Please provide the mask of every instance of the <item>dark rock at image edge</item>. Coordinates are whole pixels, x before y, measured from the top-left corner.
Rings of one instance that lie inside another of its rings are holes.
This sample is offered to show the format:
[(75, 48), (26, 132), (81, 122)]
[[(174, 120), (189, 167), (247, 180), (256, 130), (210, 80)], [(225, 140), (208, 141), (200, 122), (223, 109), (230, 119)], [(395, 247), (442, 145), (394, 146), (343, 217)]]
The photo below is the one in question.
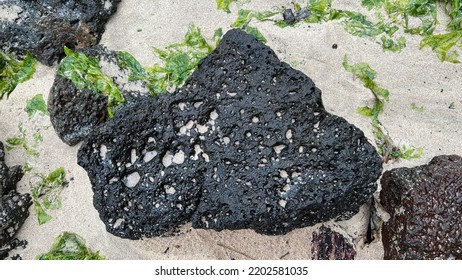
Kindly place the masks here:
[(321, 93), (310, 78), (280, 61), (272, 50), (241, 30), (228, 31), (216, 49), (201, 61), (198, 68), (181, 88), (174, 93), (141, 100), (119, 110), (113, 119), (95, 129), (85, 141), (78, 153), (78, 162), (88, 173), (94, 192), (94, 204), (109, 232), (120, 237), (133, 239), (171, 234), (177, 231), (179, 226), (190, 221), (195, 228), (205, 228), (217, 230), (249, 228), (264, 234), (283, 234), (295, 229), (334, 219), (346, 219), (359, 212), (359, 207), (370, 199), (382, 170), (382, 160), (362, 132), (342, 118), (327, 113), (322, 104)]
[(319, 232), (314, 232), (313, 235), (311, 251), (313, 260), (354, 260), (356, 255), (356, 251), (352, 243), (345, 237), (342, 234), (332, 230), (324, 225), (320, 227)]
[(433, 158), (429, 164), (411, 168), (398, 168), (384, 173), (381, 181), (382, 189), (380, 193), (381, 204), (391, 217), (382, 230), (382, 240), (385, 250), (384, 259), (462, 259), (462, 157), (454, 155), (443, 155)]
[(17, 247), (13, 244), (17, 243), (14, 237), (29, 215), (29, 208), (32, 204), (30, 194), (21, 194), (16, 191), (16, 184), (21, 180), (23, 173), (20, 166), (15, 166), (10, 168), (4, 163), (5, 159), (4, 147), (2, 142), (0, 142), (0, 259), (4, 259), (8, 257), (8, 251)]
[(14, 0), (2, 0), (0, 8), (10, 16), (6, 18), (0, 18), (0, 51), (13, 53), (18, 56), (23, 56), (28, 52), (32, 53), (40, 62), (50, 66), (64, 55), (64, 46), (74, 49), (84, 48), (96, 45), (100, 40), (105, 28), (105, 24), (116, 11), (119, 0), (94, 0), (78, 1), (40, 0), (36, 1)]

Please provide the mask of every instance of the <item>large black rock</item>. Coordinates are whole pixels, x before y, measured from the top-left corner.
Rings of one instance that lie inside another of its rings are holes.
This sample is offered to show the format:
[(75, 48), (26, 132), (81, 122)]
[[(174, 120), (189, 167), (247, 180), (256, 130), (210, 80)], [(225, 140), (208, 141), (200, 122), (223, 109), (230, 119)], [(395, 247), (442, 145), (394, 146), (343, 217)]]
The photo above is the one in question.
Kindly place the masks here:
[(193, 227), (218, 230), (250, 228), (265, 234), (283, 234), (293, 229), (333, 219), (346, 219), (358, 212), (360, 206), (368, 200), (376, 189), (376, 182), (381, 173), (381, 159), (361, 131), (342, 118), (327, 113), (322, 104), (321, 93), (310, 78), (280, 61), (271, 49), (243, 31), (232, 30), (226, 33), (218, 47), (200, 63), (198, 69), (177, 92), (143, 100), (125, 107), (116, 113), (114, 118), (98, 128), (87, 138), (79, 151), (78, 162), (87, 172), (93, 185), (94, 204), (109, 232), (121, 237), (134, 239), (169, 234), (177, 230), (179, 225), (192, 221)]
[(16, 184), (21, 180), (23, 173), (20, 166), (15, 166), (9, 169), (4, 162), (5, 157), (3, 143), (0, 141), (0, 253), (0, 259), (3, 259), (7, 254), (8, 248), (12, 248), (15, 246), (10, 246), (10, 242), (13, 242), (14, 237), (17, 232), (29, 215), (29, 211), (28, 209), (32, 204), (31, 199), (29, 194), (19, 194), (16, 190)]
[[(80, 90), (68, 79), (56, 74), (54, 82), (49, 94), (48, 101), (48, 110), (53, 127), (62, 141), (69, 145), (75, 145), (84, 139), (98, 125), (106, 121), (107, 117), (107, 97), (86, 88)], [(101, 71), (112, 79), (117, 87), (121, 89), (124, 96), (128, 103), (134, 102), (140, 96), (145, 96), (149, 95), (148, 89), (143, 86), (142, 82), (129, 81), (129, 75), (126, 70), (120, 68), (117, 61), (116, 52), (112, 51), (101, 45), (97, 45), (90, 48), (82, 49), (78, 51), (83, 53), (98, 60)]]
[(386, 211), (392, 216), (382, 229), (382, 240), (385, 252), (384, 259), (462, 259), (462, 157), (454, 155), (434, 157), (429, 164), (413, 168), (400, 168), (385, 172), (381, 180), (382, 190), (380, 194), (381, 203)]
[(11, 52), (21, 56), (28, 52), (32, 53), (42, 63), (51, 65), (63, 56), (63, 47), (78, 48), (90, 47), (97, 44), (101, 38), (106, 23), (111, 15), (115, 13), (120, 0), (87, 0), (83, 1), (39, 0), (35, 1), (17, 0), (2, 0), (0, 7), (5, 17), (0, 18), (0, 50), (4, 52)]

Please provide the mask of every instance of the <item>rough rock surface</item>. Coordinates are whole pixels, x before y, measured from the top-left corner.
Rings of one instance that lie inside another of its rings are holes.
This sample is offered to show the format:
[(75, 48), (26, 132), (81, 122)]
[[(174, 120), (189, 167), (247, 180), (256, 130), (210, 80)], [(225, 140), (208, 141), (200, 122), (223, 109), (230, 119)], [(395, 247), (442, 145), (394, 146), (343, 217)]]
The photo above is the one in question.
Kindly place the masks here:
[(55, 131), (62, 141), (71, 146), (79, 142), (93, 130), (93, 128), (106, 119), (106, 114), (107, 98), (103, 96), (93, 93), (92, 90), (86, 89), (78, 90), (70, 80), (59, 76), (56, 76), (48, 98), (48, 110), (51, 122)]
[(2, 247), (0, 247), (0, 260), (21, 260), (22, 258), (19, 254), (11, 255), (10, 254), (11, 250), (24, 249), (27, 247), (28, 242), (25, 240), (19, 240), (15, 238), (9, 242), (6, 246)]
[(382, 190), (380, 194), (381, 203), (386, 211), (392, 216), (384, 226), (382, 230), (382, 239), (385, 251), (384, 259), (462, 259), (462, 157), (454, 155), (448, 156), (434, 157), (429, 164), (413, 168), (400, 168), (385, 172), (381, 180)]
[[(88, 89), (78, 90), (70, 80), (62, 77), (57, 74), (49, 94), (48, 101), (48, 109), (51, 121), (54, 128), (59, 137), (68, 145), (74, 145), (78, 143), (89, 134), (98, 125), (104, 122), (107, 118), (107, 98)], [(128, 75), (125, 70), (120, 69), (117, 63), (116, 53), (101, 45), (97, 45), (93, 47), (80, 50), (82, 52), (97, 59), (102, 72), (112, 78), (116, 85), (121, 89), (129, 104), (136, 96), (149, 94), (148, 90), (142, 87), (141, 82), (134, 82), (128, 81)]]
[(29, 194), (19, 194), (16, 190), (16, 185), (23, 175), (22, 170), (20, 166), (15, 166), (9, 169), (4, 162), (4, 150), (3, 143), (0, 142), (0, 251), (3, 259), (7, 253), (3, 248), (12, 248), (15, 246), (10, 246), (10, 242), (12, 242), (15, 235), (29, 214), (28, 208), (31, 206), (32, 202)]
[(356, 253), (354, 246), (350, 242), (350, 241), (341, 234), (337, 232), (333, 231), (329, 228), (322, 225), (319, 230), (319, 233), (315, 232), (313, 233), (313, 237), (311, 251), (313, 260), (354, 260)]
[(92, 0), (80, 1), (40, 0), (36, 1), (14, 0), (2, 0), (0, 7), (0, 50), (4, 52), (10, 52), (20, 55), (30, 52), (44, 64), (51, 65), (63, 56), (63, 47), (78, 48), (90, 47), (97, 44), (101, 38), (106, 23), (111, 15), (115, 13), (120, 0)]
[(95, 130), (85, 141), (79, 152), (78, 162), (87, 172), (93, 185), (94, 204), (109, 232), (121, 237), (134, 239), (169, 234), (177, 230), (179, 225), (192, 221), (193, 227), (218, 230), (250, 228), (265, 234), (283, 234), (295, 228), (308, 226), (331, 219), (346, 219), (358, 212), (360, 206), (368, 200), (376, 189), (376, 182), (381, 173), (381, 159), (361, 131), (342, 118), (327, 113), (322, 104), (320, 91), (308, 77), (279, 60), (272, 50), (243, 31), (233, 30), (226, 33), (218, 47), (202, 61), (183, 87), (173, 94), (167, 94), (133, 103), (117, 112), (114, 118)]

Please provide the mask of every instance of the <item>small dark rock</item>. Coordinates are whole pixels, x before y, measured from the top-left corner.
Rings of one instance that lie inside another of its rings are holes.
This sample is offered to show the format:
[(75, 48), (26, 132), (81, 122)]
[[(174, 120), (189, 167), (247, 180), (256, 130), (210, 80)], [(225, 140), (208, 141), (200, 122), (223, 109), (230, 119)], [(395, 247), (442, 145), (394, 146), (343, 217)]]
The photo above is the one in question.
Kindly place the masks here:
[(29, 212), (28, 208), (31, 206), (32, 202), (29, 194), (19, 194), (16, 190), (16, 185), (23, 176), (22, 170), (20, 166), (15, 166), (10, 169), (4, 162), (4, 150), (3, 143), (0, 142), (0, 248), (1, 256), (4, 257), (8, 255), (8, 251), (16, 247), (12, 245), (13, 238), (28, 216)]
[(333, 44), (332, 47), (332, 49), (337, 49), (338, 47), (338, 45), (337, 44)]
[(354, 260), (356, 253), (354, 246), (341, 234), (337, 232), (333, 231), (329, 228), (322, 225), (319, 230), (319, 233), (314, 232), (313, 237), (311, 250), (312, 256), (312, 260)]
[(92, 90), (85, 88), (79, 91), (70, 80), (57, 75), (50, 91), (47, 106), (51, 122), (57, 134), (61, 139), (65, 143), (72, 146), (78, 143), (93, 130), (93, 128), (106, 119), (107, 98), (103, 96), (95, 94)]
[(240, 30), (228, 31), (216, 49), (200, 62), (199, 66), (182, 88), (173, 93), (145, 99), (126, 106), (116, 113), (115, 117), (99, 127), (87, 138), (79, 151), (78, 162), (87, 171), (93, 186), (95, 206), (108, 231), (118, 236), (134, 239), (170, 234), (177, 231), (181, 224), (192, 221), (193, 227), (218, 230), (249, 228), (263, 234), (284, 234), (295, 228), (303, 227), (333, 219), (346, 219), (359, 212), (359, 207), (369, 200), (377, 186), (376, 182), (381, 173), (382, 162), (375, 149), (367, 140), (362, 132), (342, 118), (327, 113), (322, 105), (321, 92), (307, 76), (279, 60), (271, 49), (259, 42), (252, 36)]
[(42, 63), (51, 65), (63, 56), (63, 47), (77, 48), (86, 48), (97, 44), (101, 38), (106, 23), (111, 15), (115, 13), (120, 0), (108, 0), (104, 1), (98, 0), (74, 1), (40, 0), (36, 1), (14, 0), (3, 0), (0, 5), (2, 10), (7, 11), (8, 16), (0, 19), (0, 52), (11, 52), (21, 56), (28, 52), (32, 53)]
[[(77, 144), (93, 130), (93, 128), (107, 120), (107, 97), (86, 88), (78, 90), (70, 80), (62, 77), (57, 74), (48, 98), (48, 109), (51, 122), (56, 132), (63, 142), (71, 146)], [(148, 90), (140, 85), (134, 86), (138, 82), (129, 82), (127, 73), (118, 66), (115, 52), (109, 50), (103, 46), (98, 45), (90, 48), (79, 50), (88, 56), (96, 58), (99, 62), (102, 72), (110, 76), (118, 87), (122, 89), (122, 92), (126, 98), (127, 102), (131, 102), (135, 96), (148, 95)]]
[(391, 216), (390, 220), (385, 224), (382, 230), (382, 239), (385, 251), (384, 259), (462, 259), (462, 157), (454, 155), (448, 156), (444, 155), (433, 158), (429, 164), (413, 168), (398, 168), (384, 173), (381, 180), (382, 190), (380, 194), (381, 203), (385, 209)]
[(302, 9), (294, 13), (292, 9), (285, 9), (282, 14), (284, 22), (290, 25), (291, 25), (298, 22), (303, 20), (311, 15), (311, 11), (305, 8)]
[(301, 21), (302, 20), (310, 16), (311, 15), (311, 11), (310, 10), (306, 8), (302, 8), (301, 10), (296, 12), (296, 16), (297, 20)]
[(283, 12), (283, 19), (286, 23), (291, 24), (295, 22), (296, 20), (295, 16), (292, 10), (290, 9), (285, 9)]

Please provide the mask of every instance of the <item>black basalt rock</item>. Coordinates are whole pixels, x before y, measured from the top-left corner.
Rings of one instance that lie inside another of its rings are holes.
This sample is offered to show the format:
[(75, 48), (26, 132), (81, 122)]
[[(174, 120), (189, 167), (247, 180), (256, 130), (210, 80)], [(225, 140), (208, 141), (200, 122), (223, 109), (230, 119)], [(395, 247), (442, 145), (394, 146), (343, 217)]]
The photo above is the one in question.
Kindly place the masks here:
[(321, 93), (310, 78), (280, 61), (272, 50), (243, 31), (233, 30), (227, 32), (215, 50), (200, 62), (199, 66), (182, 88), (171, 94), (167, 94), (133, 103), (117, 112), (114, 118), (95, 130), (85, 141), (78, 153), (78, 162), (87, 172), (93, 185), (94, 204), (109, 232), (121, 237), (134, 239), (169, 234), (178, 230), (178, 226), (191, 220), (194, 228), (207, 228), (216, 230), (249, 228), (264, 234), (284, 234), (296, 228), (308, 226), (332, 219), (346, 219), (358, 212), (360, 206), (368, 201), (377, 186), (376, 182), (381, 173), (381, 159), (362, 132), (342, 118), (327, 113), (322, 104)]
[(344, 236), (342, 234), (332, 230), (324, 225), (319, 228), (319, 233), (315, 232), (313, 234), (312, 245), (311, 250), (312, 256), (312, 260), (354, 260), (356, 255), (356, 251), (353, 244)]
[(62, 141), (72, 146), (78, 143), (92, 131), (94, 127), (106, 119), (107, 98), (103, 96), (95, 94), (89, 89), (78, 90), (71, 81), (63, 77), (57, 75), (55, 79), (48, 98), (48, 102), (47, 106), (51, 122), (55, 131)]
[[(80, 90), (69, 80), (56, 74), (54, 82), (49, 94), (48, 101), (48, 109), (52, 125), (56, 132), (63, 142), (72, 146), (83, 140), (97, 126), (107, 120), (107, 97), (86, 88)], [(132, 102), (136, 97), (149, 95), (149, 91), (145, 88), (143, 88), (141, 82), (128, 81), (128, 75), (125, 70), (121, 69), (118, 65), (116, 53), (101, 45), (97, 45), (92, 47), (78, 50), (86, 55), (97, 59), (102, 72), (110, 77), (121, 90), (128, 103)]]
[(381, 181), (382, 189), (380, 195), (381, 204), (391, 217), (382, 229), (382, 240), (385, 252), (384, 259), (462, 259), (462, 157), (454, 155), (434, 157), (429, 164), (413, 168), (398, 168), (384, 173)]
[(0, 142), (0, 246), (1, 258), (7, 257), (7, 251), (15, 247), (10, 244), (13, 240), (15, 235), (26, 219), (29, 215), (29, 208), (32, 204), (31, 199), (29, 194), (21, 194), (16, 191), (16, 184), (21, 180), (23, 173), (20, 166), (15, 166), (9, 169), (4, 162), (4, 150), (3, 143)]
[(111, 15), (115, 13), (120, 0), (92, 0), (80, 1), (40, 0), (36, 1), (14, 0), (3, 0), (0, 6), (6, 16), (0, 19), (0, 50), (4, 52), (11, 52), (21, 56), (28, 52), (32, 53), (42, 63), (51, 65), (63, 56), (63, 47), (78, 48), (86, 48), (97, 44), (101, 38), (106, 23)]

